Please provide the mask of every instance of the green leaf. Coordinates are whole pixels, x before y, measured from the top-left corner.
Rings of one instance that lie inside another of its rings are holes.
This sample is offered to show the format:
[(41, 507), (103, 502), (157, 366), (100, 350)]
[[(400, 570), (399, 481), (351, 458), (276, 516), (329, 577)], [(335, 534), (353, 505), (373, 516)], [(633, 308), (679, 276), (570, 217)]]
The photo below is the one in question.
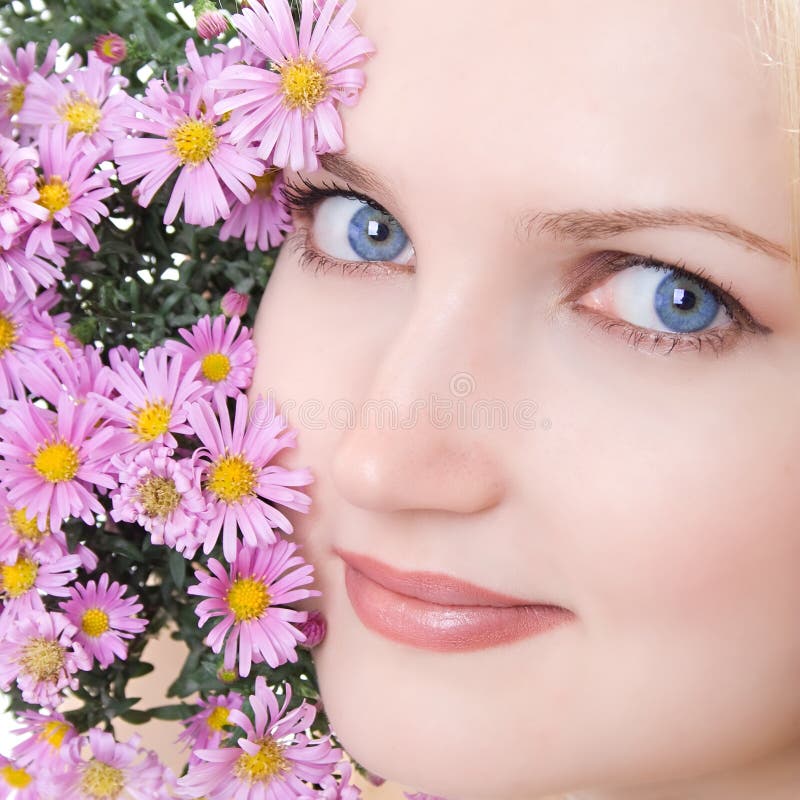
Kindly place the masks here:
[(170, 549), (168, 559), (170, 574), (177, 589), (182, 589), (185, 583), (186, 573), (186, 560), (180, 552)]
[(197, 708), (183, 704), (178, 705), (167, 705), (155, 707), (147, 710), (153, 718), (164, 720), (182, 720), (187, 718), (196, 712)]

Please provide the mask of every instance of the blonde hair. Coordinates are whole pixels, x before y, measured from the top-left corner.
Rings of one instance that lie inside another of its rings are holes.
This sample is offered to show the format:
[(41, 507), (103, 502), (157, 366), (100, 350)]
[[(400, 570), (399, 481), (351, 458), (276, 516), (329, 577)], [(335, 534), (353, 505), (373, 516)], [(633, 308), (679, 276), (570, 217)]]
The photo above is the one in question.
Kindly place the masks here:
[[(800, 0), (741, 0), (750, 19), (758, 41), (758, 49), (765, 65), (776, 68), (780, 71), (781, 94), (781, 111), (784, 122), (784, 130), (788, 133), (791, 143), (791, 221), (790, 256), (796, 272), (800, 274)], [(753, 1), (758, 6), (753, 9)]]

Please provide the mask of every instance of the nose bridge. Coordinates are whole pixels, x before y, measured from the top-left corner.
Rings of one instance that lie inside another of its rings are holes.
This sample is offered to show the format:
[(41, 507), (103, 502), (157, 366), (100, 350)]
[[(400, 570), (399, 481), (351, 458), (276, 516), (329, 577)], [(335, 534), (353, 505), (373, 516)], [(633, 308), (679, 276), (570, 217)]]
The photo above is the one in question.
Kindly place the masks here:
[[(343, 432), (334, 455), (333, 474), (340, 492), (355, 505), (378, 510), (420, 509), (424, 508), (471, 512), (488, 508), (497, 503), (504, 491), (496, 440), (491, 429), (477, 427), (470, 409), (479, 393), (488, 396), (482, 382), (492, 381), (491, 332), (478, 287), (465, 276), (444, 279), (437, 273), (418, 280), (416, 298), (405, 321), (380, 354), (364, 396), (357, 399), (361, 405), (355, 426)], [(381, 413), (372, 413), (377, 405)]]

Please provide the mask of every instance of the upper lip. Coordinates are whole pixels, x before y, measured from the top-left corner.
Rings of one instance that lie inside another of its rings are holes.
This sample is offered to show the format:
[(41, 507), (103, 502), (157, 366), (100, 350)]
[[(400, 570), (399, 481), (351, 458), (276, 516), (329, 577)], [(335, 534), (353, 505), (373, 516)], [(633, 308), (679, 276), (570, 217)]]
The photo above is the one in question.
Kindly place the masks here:
[(390, 590), (400, 594), (441, 605), (510, 607), (539, 605), (552, 607), (551, 603), (529, 600), (497, 592), (445, 574), (428, 571), (401, 571), (369, 556), (354, 553), (334, 547), (333, 551), (349, 566)]

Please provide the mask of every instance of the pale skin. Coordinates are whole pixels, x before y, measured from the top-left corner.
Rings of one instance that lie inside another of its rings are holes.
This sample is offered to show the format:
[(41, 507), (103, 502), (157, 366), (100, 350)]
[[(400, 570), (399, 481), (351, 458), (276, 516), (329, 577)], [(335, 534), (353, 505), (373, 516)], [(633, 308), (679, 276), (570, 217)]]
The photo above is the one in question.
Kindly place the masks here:
[[(392, 213), (413, 246), (413, 256), (363, 274), (301, 270), (298, 233), (284, 246), (260, 306), (255, 332), (259, 359), (251, 395), (272, 393), (298, 432), (298, 446), (276, 459), (287, 467), (312, 467), (311, 513), (289, 513), (322, 595), (299, 605), (324, 612), (330, 629), (315, 656), (325, 708), (342, 743), (366, 768), (406, 787), (457, 800), (533, 800), (553, 795), (578, 800), (781, 800), (800, 797), (800, 457), (800, 289), (789, 258), (789, 147), (779, 114), (778, 74), (762, 64), (737, 0), (673, 0), (669, 3), (446, 0), (359, 0), (356, 21), (377, 47), (358, 106), (342, 110), (348, 157), (380, 179), (384, 188), (348, 182)], [(335, 544), (404, 569), (442, 571), (492, 589), (567, 607), (577, 621), (543, 635), (473, 652), (438, 653), (395, 643), (363, 626), (350, 604)], [(755, 325), (736, 332), (736, 306), (693, 334), (641, 324), (634, 331), (598, 324), (601, 319), (628, 323), (653, 305), (655, 268), (591, 275), (580, 293), (567, 297), (568, 280), (600, 253), (613, 251), (679, 264), (739, 298)], [(452, 398), (451, 379), (467, 372), (475, 384), (463, 402), (534, 400), (536, 426), (436, 425), (423, 413), (408, 426), (344, 425), (328, 416), (332, 403), (359, 409), (370, 400), (389, 400), (402, 410), (433, 395)], [(666, 209), (703, 212), (750, 232), (749, 246), (730, 236), (684, 225), (640, 228), (574, 242), (534, 228), (525, 242), (519, 215), (576, 210)], [(295, 224), (319, 250), (346, 227), (358, 200), (332, 214), (296, 212)], [(322, 169), (303, 176), (316, 185), (348, 185)]]

